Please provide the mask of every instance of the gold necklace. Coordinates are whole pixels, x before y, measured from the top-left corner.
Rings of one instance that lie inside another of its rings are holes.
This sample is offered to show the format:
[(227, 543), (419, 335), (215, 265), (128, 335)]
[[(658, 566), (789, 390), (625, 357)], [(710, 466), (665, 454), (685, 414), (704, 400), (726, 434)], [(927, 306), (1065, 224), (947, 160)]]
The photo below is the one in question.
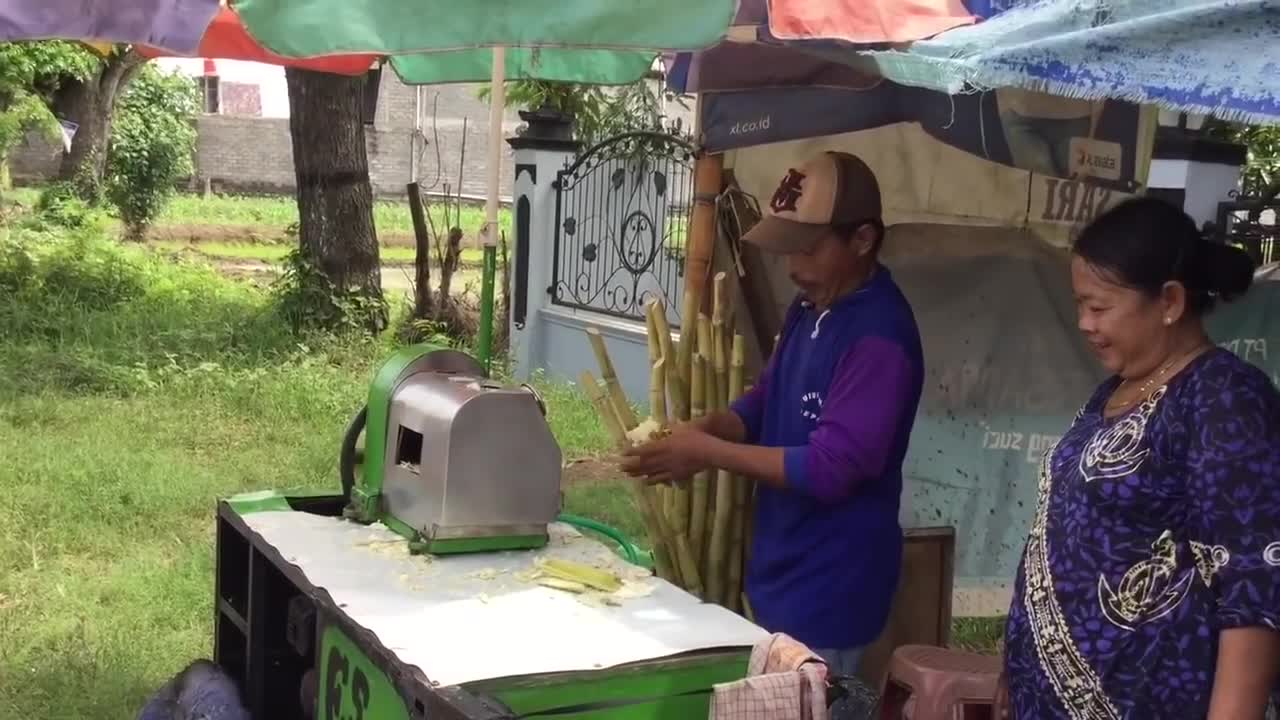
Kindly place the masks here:
[(1117, 402), (1122, 390), (1131, 382), (1126, 379), (1118, 386), (1104, 407), (1109, 410), (1113, 410), (1134, 405), (1148, 397), (1156, 388), (1156, 384), (1164, 379), (1166, 374), (1181, 362), (1193, 357), (1197, 353), (1211, 346), (1204, 344), (1198, 344), (1187, 352), (1176, 357), (1147, 379), (1139, 388), (1135, 396), (1130, 400), (1122, 402)]

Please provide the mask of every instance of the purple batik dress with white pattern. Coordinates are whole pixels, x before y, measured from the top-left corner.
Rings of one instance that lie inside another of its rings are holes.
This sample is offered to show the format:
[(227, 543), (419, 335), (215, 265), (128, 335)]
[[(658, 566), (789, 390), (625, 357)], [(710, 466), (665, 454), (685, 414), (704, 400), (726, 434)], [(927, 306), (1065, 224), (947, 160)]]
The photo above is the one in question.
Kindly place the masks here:
[(1280, 394), (1262, 371), (1221, 349), (1202, 354), (1143, 403), (1122, 416), (1106, 419), (1102, 409), (1119, 382), (1113, 379), (1098, 389), (1058, 445), (1047, 453), (1041, 469), (1038, 506), (1017, 578), (1006, 634), (1006, 666), (1013, 717), (1022, 720), (1082, 719), (1117, 720), (1193, 719), (1206, 717), (1214, 676), (1219, 631), (1246, 626), (1280, 627)]

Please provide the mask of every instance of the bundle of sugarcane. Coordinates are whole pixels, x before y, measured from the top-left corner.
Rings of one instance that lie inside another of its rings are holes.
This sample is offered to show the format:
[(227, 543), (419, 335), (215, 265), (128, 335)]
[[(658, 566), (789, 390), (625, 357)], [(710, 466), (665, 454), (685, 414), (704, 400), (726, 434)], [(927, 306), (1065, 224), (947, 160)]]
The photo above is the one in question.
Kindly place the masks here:
[[(683, 306), (684, 323), (678, 346), (674, 344), (664, 305), (655, 299), (646, 306), (650, 364), (649, 418), (639, 421), (619, 384), (601, 334), (594, 327), (587, 331), (605, 384), (602, 388), (589, 373), (583, 373), (582, 384), (592, 399), (603, 423), (621, 448), (650, 441), (668, 432), (669, 425), (723, 410), (744, 391), (744, 336), (733, 333), (724, 272), (714, 278), (711, 318), (698, 312), (702, 300), (687, 292)], [(633, 485), (653, 550), (657, 574), (702, 598), (742, 612), (742, 573), (749, 536), (747, 520), (753, 483), (720, 469), (700, 473), (688, 484), (646, 487), (642, 483)]]

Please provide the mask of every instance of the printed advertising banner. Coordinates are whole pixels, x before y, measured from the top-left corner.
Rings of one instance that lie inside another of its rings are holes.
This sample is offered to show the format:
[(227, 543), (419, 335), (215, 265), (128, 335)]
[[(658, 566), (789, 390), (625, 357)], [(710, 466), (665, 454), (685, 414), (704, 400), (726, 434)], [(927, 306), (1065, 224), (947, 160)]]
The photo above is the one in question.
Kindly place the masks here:
[(1096, 183), (1121, 192), (1133, 192), (1145, 178), (1147, 161), (1142, 150), (1152, 113), (1126, 102), (1070, 100), (1022, 90), (1006, 89), (955, 96), (899, 85), (880, 79), (869, 79), (866, 88), (810, 86), (707, 93), (702, 96), (701, 117), (704, 146), (712, 152), (874, 129), (897, 123), (916, 123), (927, 135), (978, 158), (1056, 178), (1092, 178)]

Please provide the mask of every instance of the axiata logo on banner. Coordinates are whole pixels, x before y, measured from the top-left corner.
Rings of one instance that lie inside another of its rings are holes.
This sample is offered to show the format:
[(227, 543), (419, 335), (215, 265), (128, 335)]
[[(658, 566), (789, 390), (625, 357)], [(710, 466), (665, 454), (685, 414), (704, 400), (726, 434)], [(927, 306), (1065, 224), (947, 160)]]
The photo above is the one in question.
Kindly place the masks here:
[(1123, 148), (1119, 143), (1098, 141), (1092, 139), (1076, 137), (1070, 141), (1070, 173), (1079, 176), (1091, 176), (1112, 181), (1120, 181)]
[(741, 122), (734, 124), (730, 131), (730, 136), (737, 136), (770, 129), (771, 115), (767, 115), (755, 121), (746, 123)]

